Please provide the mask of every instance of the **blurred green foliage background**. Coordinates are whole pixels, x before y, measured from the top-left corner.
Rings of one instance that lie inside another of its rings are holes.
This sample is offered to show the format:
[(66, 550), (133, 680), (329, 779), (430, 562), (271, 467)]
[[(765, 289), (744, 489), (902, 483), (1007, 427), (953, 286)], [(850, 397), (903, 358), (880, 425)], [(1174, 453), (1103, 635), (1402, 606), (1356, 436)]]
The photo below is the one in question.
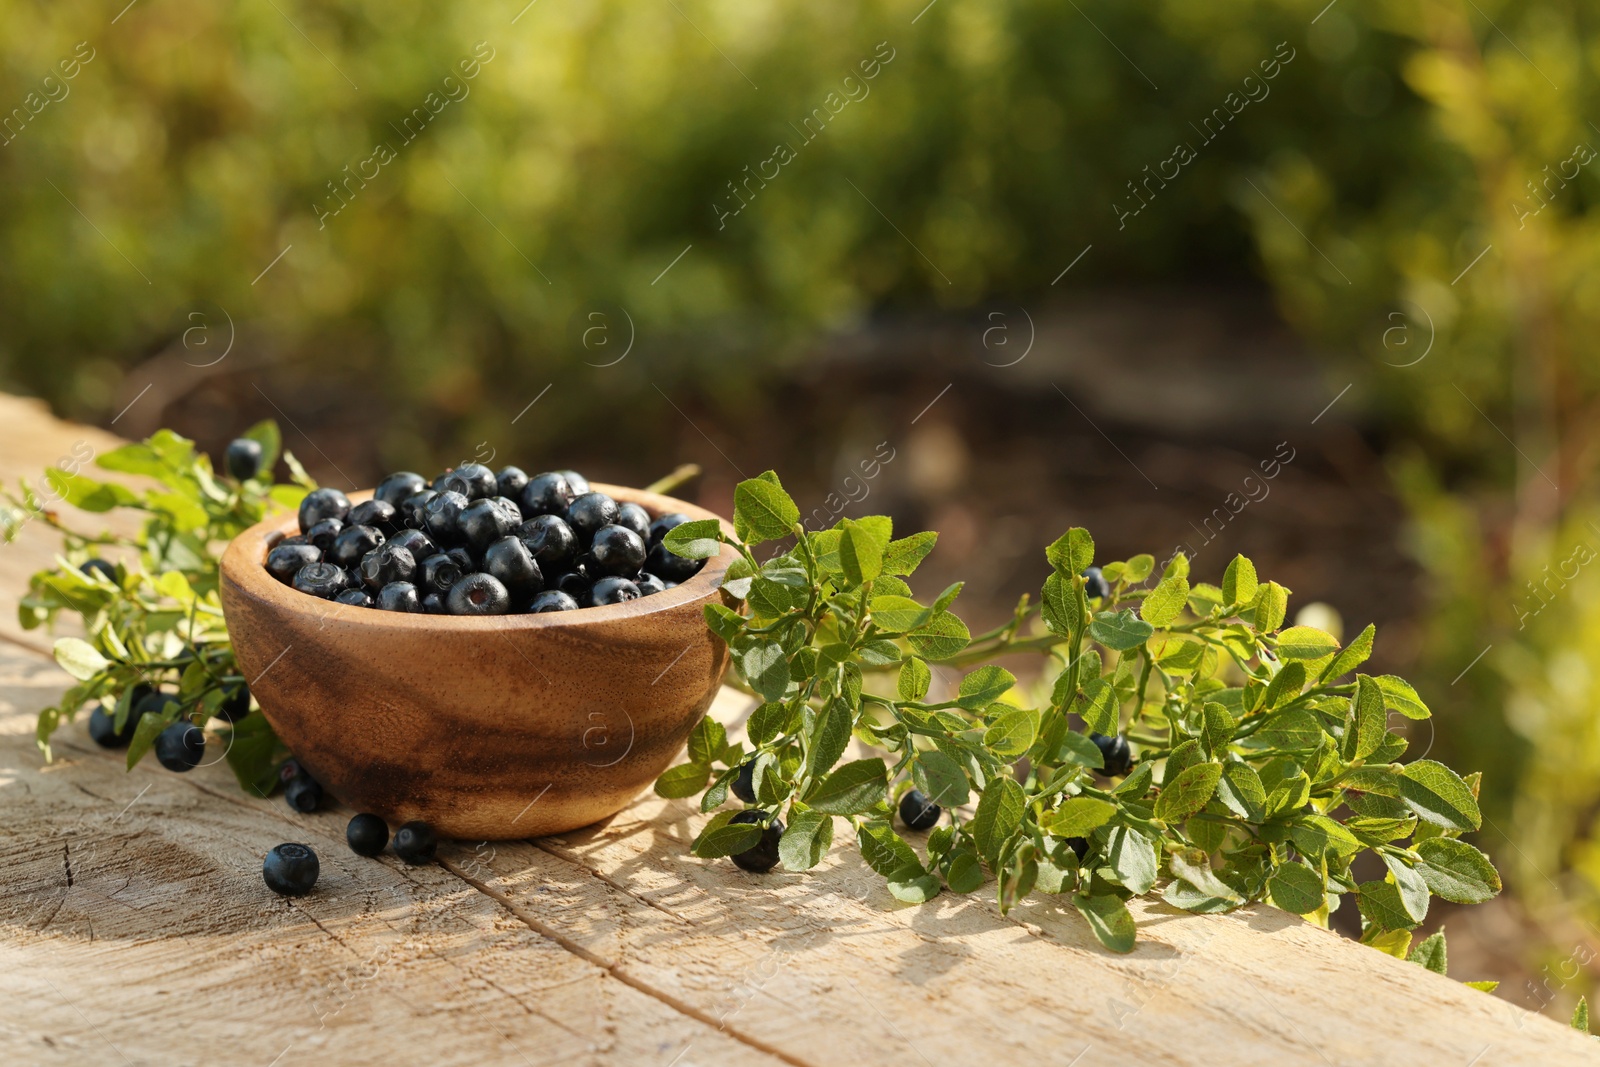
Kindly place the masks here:
[[(520, 455), (608, 426), (639, 397), (690, 391), (712, 410), (736, 408), (844, 331), (893, 313), (961, 313), (998, 297), (1048, 302), (1066, 265), (1095, 248), (1065, 285), (1260, 278), (1334, 382), (1352, 381), (1409, 513), (1410, 547), (1426, 571), (1428, 602), (1419, 674), (1441, 719), (1440, 754), (1485, 772), (1485, 806), (1510, 848), (1485, 840), (1554, 945), (1599, 915), (1600, 567), (1560, 568), (1581, 541), (1600, 554), (1596, 479), (1600, 230), (1593, 146), (1600, 10), (1573, 0), (1252, 0), (1047, 3), (1036, 0), (871, 0), (848, 4), (511, 0), (479, 5), (276, 0), (225, 7), (182, 0), (100, 5), (7, 1), (0, 23), (0, 313), (0, 383), (77, 418), (107, 422), (131, 395), (124, 372), (168, 351), (200, 365), (214, 353), (189, 344), (196, 309), (237, 329), (237, 353), (342, 404), (383, 410), (377, 454), (401, 467), (489, 438)], [(632, 356), (599, 376), (582, 332), (600, 307), (627, 309), (638, 339)], [(526, 421), (513, 417), (552, 381), (563, 391)]]

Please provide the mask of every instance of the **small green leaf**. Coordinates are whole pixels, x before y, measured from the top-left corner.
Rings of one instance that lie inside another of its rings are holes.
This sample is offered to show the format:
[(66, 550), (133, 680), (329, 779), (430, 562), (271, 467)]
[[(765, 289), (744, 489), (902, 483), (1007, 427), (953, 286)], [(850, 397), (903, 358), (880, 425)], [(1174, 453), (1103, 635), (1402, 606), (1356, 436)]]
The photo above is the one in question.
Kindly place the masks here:
[(1402, 678), (1390, 675), (1376, 676), (1376, 681), (1383, 694), (1386, 708), (1398, 711), (1407, 718), (1418, 720), (1429, 718), (1431, 713), (1412, 686)]
[(1410, 961), (1418, 964), (1435, 973), (1442, 975), (1447, 974), (1447, 948), (1443, 930), (1439, 930), (1415, 945), (1408, 956)]
[(827, 852), (833, 840), (833, 817), (814, 810), (802, 812), (793, 816), (779, 843), (779, 856), (786, 869), (796, 871), (808, 870), (816, 866)]
[(883, 631), (890, 633), (904, 633), (925, 625), (934, 614), (933, 610), (908, 597), (896, 595), (873, 596), (869, 605), (873, 623)]
[(790, 682), (790, 667), (783, 648), (778, 642), (760, 639), (735, 654), (740, 671), (749, 685), (768, 702), (782, 700)]
[(93, 646), (78, 638), (67, 637), (58, 639), (53, 645), (54, 660), (69, 674), (80, 681), (88, 681), (112, 665), (111, 661), (107, 659)]
[(1020, 825), (1026, 805), (1026, 798), (1020, 785), (1012, 779), (1003, 777), (992, 780), (980, 798), (971, 826), (975, 842), (982, 855), (993, 864), (997, 862), (1001, 848)]
[(1074, 709), (1084, 720), (1086, 729), (1092, 732), (1109, 735), (1117, 733), (1120, 722), (1120, 707), (1117, 693), (1113, 685), (1101, 677), (1093, 677), (1085, 684), (1083, 690), (1083, 699)]
[(1177, 574), (1164, 579), (1140, 603), (1140, 617), (1153, 626), (1164, 627), (1170, 624), (1181, 614), (1189, 596), (1189, 584), (1186, 577)]
[(1130, 609), (1114, 613), (1103, 612), (1096, 615), (1089, 628), (1089, 636), (1107, 648), (1117, 651), (1127, 651), (1142, 645), (1154, 632), (1154, 626), (1138, 617)]
[(1443, 764), (1429, 760), (1419, 760), (1405, 766), (1399, 786), (1402, 800), (1425, 821), (1436, 826), (1462, 831), (1480, 829), (1481, 816), (1477, 802), (1470, 789), (1458, 775)]
[(958, 762), (950, 756), (938, 750), (918, 751), (912, 766), (913, 782), (932, 802), (944, 807), (958, 807), (966, 804), (970, 798), (970, 790), (968, 778)]
[(261, 482), (272, 483), (273, 472), (281, 452), (281, 433), (275, 421), (269, 419), (256, 423), (240, 435), (261, 445), (262, 451), (257, 477)]
[(673, 799), (693, 796), (705, 788), (710, 778), (711, 770), (706, 764), (688, 763), (669, 768), (655, 782), (655, 792), (664, 798)]
[(932, 899), (941, 891), (942, 886), (935, 874), (923, 873), (901, 878), (890, 877), (886, 884), (889, 891), (896, 899), (904, 903), (919, 904)]
[(1314, 912), (1323, 906), (1325, 895), (1324, 882), (1319, 874), (1303, 864), (1292, 862), (1276, 867), (1267, 882), (1270, 901), (1276, 907), (1294, 914), (1303, 915)]
[(1464, 981), (1462, 984), (1475, 990), (1491, 993), (1495, 991), (1500, 983), (1496, 980), (1478, 980), (1474, 981)]
[(982, 866), (976, 854), (966, 847), (953, 851), (946, 875), (946, 881), (952, 891), (963, 894), (973, 892), (983, 884), (984, 874)]
[(173, 718), (175, 705), (168, 704), (165, 713), (147, 713), (140, 717), (129, 745), (126, 761), (127, 769), (132, 770), (153, 746), (157, 737)]
[(1092, 537), (1086, 529), (1073, 527), (1046, 548), (1047, 559), (1055, 570), (1069, 578), (1079, 575), (1092, 564), (1095, 545)]
[(1190, 885), (1204, 898), (1222, 901), (1235, 906), (1245, 904), (1245, 898), (1236, 890), (1218, 877), (1203, 853), (1196, 849), (1173, 853), (1170, 859), (1170, 868), (1174, 876)]
[(1290, 837), (1297, 848), (1309, 858), (1319, 858), (1325, 855), (1340, 857), (1351, 855), (1361, 850), (1362, 845), (1346, 827), (1333, 818), (1319, 814), (1307, 814), (1299, 818), (1289, 831)]
[(709, 766), (718, 759), (727, 743), (726, 730), (722, 724), (708, 715), (701, 718), (691, 732), (687, 746), (689, 759), (693, 763)]
[(1266, 794), (1258, 773), (1248, 764), (1240, 762), (1226, 764), (1217, 788), (1217, 796), (1230, 811), (1248, 821), (1259, 822), (1263, 818), (1266, 801)]
[(923, 867), (914, 850), (888, 824), (880, 822), (867, 822), (858, 827), (857, 839), (863, 858), (873, 870), (886, 878), (896, 877), (907, 871), (923, 872)]
[(776, 475), (769, 470), (759, 477), (739, 482), (735, 489), (734, 504), (734, 523), (737, 536), (747, 543), (773, 540), (788, 536), (800, 517), (799, 509), (782, 487)]
[(1346, 760), (1364, 759), (1376, 752), (1384, 743), (1387, 730), (1382, 694), (1374, 679), (1364, 675), (1358, 675), (1356, 693), (1351, 702), (1346, 724), (1342, 753)]
[(813, 810), (830, 815), (851, 815), (865, 812), (883, 800), (887, 784), (887, 769), (881, 759), (869, 758), (845, 764), (827, 776), (805, 801)]
[(1297, 662), (1290, 662), (1283, 665), (1268, 685), (1262, 699), (1262, 706), (1267, 709), (1273, 709), (1299, 696), (1305, 684), (1307, 676), (1304, 664)]
[(737, 854), (748, 850), (760, 841), (764, 827), (755, 823), (729, 823), (735, 813), (726, 811), (713, 816), (696, 838), (691, 848), (692, 854), (704, 858), (719, 858)]
[(957, 700), (958, 705), (971, 711), (983, 707), (1001, 698), (1016, 682), (1015, 676), (1003, 668), (991, 664), (982, 666), (964, 676), (960, 683)]
[(1446, 900), (1461, 904), (1483, 903), (1501, 891), (1501, 879), (1488, 857), (1470, 844), (1456, 839), (1437, 837), (1416, 842), (1415, 849), (1422, 861), (1416, 869), (1433, 893)]
[(851, 709), (844, 701), (836, 699), (829, 702), (816, 716), (814, 726), (808, 740), (805, 768), (808, 776), (818, 778), (830, 771), (843, 754), (849, 742), (853, 721)]
[(1327, 683), (1332, 682), (1355, 669), (1369, 658), (1372, 652), (1375, 636), (1375, 625), (1369, 624), (1356, 638), (1325, 667), (1319, 676), (1319, 682)]
[(1229, 605), (1248, 605), (1254, 602), (1257, 592), (1257, 574), (1252, 561), (1242, 555), (1237, 555), (1226, 568), (1221, 588), (1224, 601)]
[(1219, 763), (1202, 763), (1188, 768), (1182, 772), (1172, 784), (1163, 788), (1156, 802), (1154, 811), (1155, 817), (1169, 823), (1178, 822), (1200, 810), (1211, 798), (1215, 791), (1223, 770)]
[(1259, 587), (1253, 607), (1254, 629), (1259, 633), (1269, 633), (1278, 630), (1282, 625), (1286, 616), (1288, 595), (1288, 590), (1275, 582), (1269, 582)]
[(956, 655), (966, 648), (971, 639), (970, 632), (964, 622), (953, 613), (946, 611), (935, 615), (922, 627), (908, 636), (908, 640), (915, 652), (927, 659), (937, 661)]
[(1048, 814), (1041, 822), (1042, 828), (1051, 835), (1060, 838), (1076, 838), (1087, 837), (1090, 832), (1108, 822), (1117, 810), (1115, 805), (1099, 799), (1085, 796), (1077, 796), (1065, 799), (1054, 812)]
[(1091, 929), (1103, 945), (1114, 952), (1127, 953), (1132, 951), (1136, 940), (1136, 929), (1134, 921), (1124, 902), (1118, 897), (1109, 894), (1090, 896), (1076, 893), (1071, 899), (1076, 908), (1088, 923)]
[(925, 697), (931, 684), (931, 670), (921, 658), (911, 657), (902, 665), (898, 678), (898, 694), (903, 701), (920, 701)]
[(900, 539), (889, 542), (884, 554), (883, 573), (891, 575), (904, 576), (912, 574), (920, 563), (934, 548), (937, 538), (937, 532), (925, 531)]
[(891, 521), (885, 516), (871, 516), (858, 520), (842, 519), (839, 556), (844, 575), (852, 585), (860, 585), (875, 578), (882, 572), (886, 550), (891, 538)]
[(1421, 874), (1404, 860), (1388, 852), (1382, 852), (1381, 856), (1397, 888), (1401, 904), (1409, 917), (1419, 924), (1426, 918), (1431, 893), (1428, 885)]
[(1148, 893), (1154, 884), (1158, 873), (1158, 858), (1155, 844), (1140, 832), (1128, 826), (1116, 826), (1109, 832), (1105, 854), (1107, 863), (1123, 886), (1140, 896)]
[(1040, 713), (1034, 709), (1015, 708), (1002, 712), (984, 732), (983, 743), (994, 755), (1004, 758), (1020, 757), (1030, 749), (1037, 737), (1041, 719)]
[(721, 550), (721, 523), (714, 519), (687, 521), (669, 531), (662, 542), (668, 550), (681, 557), (693, 559), (707, 559), (717, 556)]
[(1339, 644), (1331, 635), (1322, 630), (1308, 626), (1292, 626), (1279, 634), (1277, 650), (1280, 659), (1287, 661), (1312, 661), (1331, 655), (1339, 650)]
[(1588, 1004), (1586, 996), (1580, 996), (1573, 1013), (1570, 1023), (1570, 1027), (1586, 1035), (1590, 1033), (1590, 1017)]
[(1410, 930), (1417, 925), (1402, 904), (1398, 888), (1392, 883), (1384, 881), (1369, 881), (1358, 885), (1358, 904), (1360, 912), (1368, 921), (1382, 931)]
[(1235, 721), (1224, 706), (1215, 702), (1206, 702), (1203, 707), (1204, 720), (1200, 739), (1202, 747), (1207, 753), (1216, 756), (1225, 752), (1236, 727)]

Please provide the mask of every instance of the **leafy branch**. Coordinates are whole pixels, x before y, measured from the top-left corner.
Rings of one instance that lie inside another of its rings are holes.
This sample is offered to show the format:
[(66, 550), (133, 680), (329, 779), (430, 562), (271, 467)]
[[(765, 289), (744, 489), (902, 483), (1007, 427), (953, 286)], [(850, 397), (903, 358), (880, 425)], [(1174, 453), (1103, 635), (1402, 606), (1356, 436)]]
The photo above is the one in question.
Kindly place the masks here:
[[(1191, 913), (1223, 912), (1260, 900), (1323, 925), (1347, 894), (1358, 902), (1364, 942), (1404, 958), (1433, 898), (1479, 903), (1498, 893), (1501, 879), (1487, 857), (1460, 837), (1480, 827), (1477, 774), (1463, 777), (1434, 760), (1399, 762), (1408, 743), (1387, 727), (1389, 712), (1420, 720), (1430, 711), (1403, 678), (1358, 673), (1373, 649), (1373, 626), (1344, 647), (1321, 629), (1285, 625), (1290, 592), (1237, 556), (1218, 585), (1190, 582), (1188, 560), (1177, 554), (1157, 578), (1150, 554), (1102, 565), (1091, 594), (1095, 544), (1086, 530), (1073, 528), (1045, 550), (1052, 569), (1035, 604), (1025, 597), (1008, 623), (976, 638), (951, 610), (960, 582), (924, 605), (905, 583), (937, 541), (930, 531), (894, 540), (889, 517), (843, 519), (831, 529), (808, 533), (774, 473), (737, 485), (732, 538), (715, 519), (684, 523), (667, 535), (668, 548), (689, 558), (710, 558), (728, 543), (739, 552), (722, 585), (729, 602), (706, 607), (707, 623), (727, 642), (743, 682), (762, 702), (748, 718), (748, 749), (710, 717), (696, 725), (685, 762), (661, 775), (655, 790), (666, 798), (700, 795), (702, 812), (714, 813), (694, 841), (694, 854), (712, 859), (753, 849), (775, 820), (785, 823), (778, 854), (787, 870), (806, 870), (822, 861), (841, 819), (896, 899), (918, 904), (946, 890), (969, 894), (993, 879), (1002, 911), (1034, 892), (1066, 895), (1107, 948), (1131, 951), (1136, 930), (1125, 900), (1150, 894)], [(912, 787), (952, 814), (917, 850), (893, 827), (893, 803)], [(991, 659), (1023, 652), (1039, 653), (1045, 664), (1037, 683), (1026, 685)], [(1119, 733), (1137, 745), (1137, 759), (1109, 776), (1103, 744)], [(740, 821), (724, 805), (741, 777), (753, 799)], [(1365, 852), (1377, 856), (1387, 874), (1359, 881), (1354, 862)], [(934, 690), (933, 668), (968, 668), (953, 689)], [(771, 543), (777, 552), (759, 563), (752, 549)], [(844, 761), (852, 740), (871, 754)]]

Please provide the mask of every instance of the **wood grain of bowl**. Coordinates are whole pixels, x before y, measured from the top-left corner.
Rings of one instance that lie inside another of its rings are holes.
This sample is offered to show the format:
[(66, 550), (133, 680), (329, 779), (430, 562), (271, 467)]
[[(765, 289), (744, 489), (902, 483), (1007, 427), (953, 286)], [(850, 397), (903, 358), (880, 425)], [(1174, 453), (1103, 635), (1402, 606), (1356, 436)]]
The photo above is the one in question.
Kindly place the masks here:
[[(239, 665), (271, 726), (312, 775), (346, 805), (383, 816), (392, 826), (423, 819), (444, 836), (466, 839), (516, 839), (562, 832), (594, 823), (619, 811), (670, 765), (715, 697), (729, 663), (728, 649), (704, 622), (703, 606), (721, 599), (720, 583), (736, 553), (727, 546), (686, 583), (628, 603), (565, 612), (478, 617), (394, 613), (317, 599), (276, 581), (263, 566), (274, 533), (297, 533), (296, 517), (276, 516), (243, 532), (227, 547), (220, 564), (222, 604)], [(620, 502), (637, 502), (654, 516), (680, 511), (695, 519), (716, 518), (708, 511), (666, 496), (629, 488), (594, 485)]]

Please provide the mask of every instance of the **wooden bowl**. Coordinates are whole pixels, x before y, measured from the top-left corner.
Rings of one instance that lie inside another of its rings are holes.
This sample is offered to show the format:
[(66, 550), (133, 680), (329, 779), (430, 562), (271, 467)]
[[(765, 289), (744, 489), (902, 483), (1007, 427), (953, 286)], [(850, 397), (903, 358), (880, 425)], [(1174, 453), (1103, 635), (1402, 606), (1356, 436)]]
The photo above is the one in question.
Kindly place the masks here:
[[(238, 665), (273, 729), (313, 777), (347, 805), (383, 816), (392, 826), (423, 819), (444, 836), (462, 839), (516, 839), (563, 832), (596, 822), (620, 810), (669, 766), (716, 695), (729, 661), (728, 648), (704, 622), (703, 607), (719, 600), (721, 579), (736, 553), (727, 546), (686, 583), (627, 603), (566, 612), (469, 617), (397, 613), (345, 605), (309, 596), (275, 580), (263, 567), (274, 533), (297, 533), (295, 515), (274, 517), (236, 536), (220, 560), (221, 598)], [(697, 519), (717, 517), (704, 509), (655, 493), (597, 484), (594, 488), (657, 515), (680, 512)]]

